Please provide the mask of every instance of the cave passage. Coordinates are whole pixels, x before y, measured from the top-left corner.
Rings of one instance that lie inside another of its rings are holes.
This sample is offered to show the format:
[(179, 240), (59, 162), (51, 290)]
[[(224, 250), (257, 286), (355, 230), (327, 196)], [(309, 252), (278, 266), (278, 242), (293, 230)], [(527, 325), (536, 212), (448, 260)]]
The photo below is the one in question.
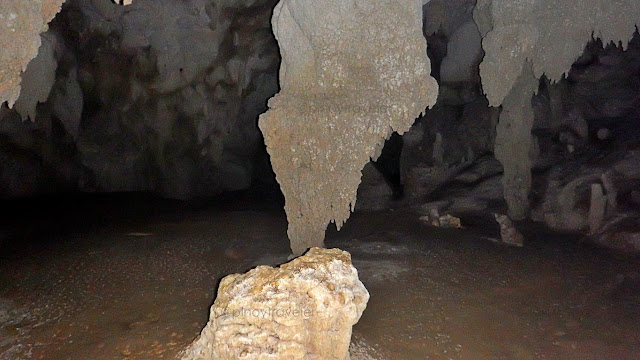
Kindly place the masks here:
[[(279, 91), (278, 72), (282, 59), (270, 22), (277, 1), (143, 0), (97, 0), (68, 0), (41, 37), (40, 51), (22, 75), (21, 91), (14, 107), (0, 103), (0, 318), (0, 360), (136, 359), (174, 359), (202, 332), (221, 278), (259, 266), (285, 263), (291, 254), (285, 201), (257, 120), (268, 109), (267, 101)], [(433, 78), (439, 83), (438, 100), (403, 134), (391, 133), (379, 155), (364, 167), (353, 214), (338, 232), (334, 223), (328, 227), (323, 245), (349, 251), (360, 278), (371, 295), (366, 311), (353, 329), (351, 360), (640, 359), (640, 32), (631, 30), (625, 43), (603, 41), (597, 32), (563, 49), (582, 48), (570, 68), (539, 76), (540, 61), (526, 64), (519, 73), (504, 63), (514, 87), (501, 88), (493, 81), (490, 96), (481, 76), (482, 60), (501, 58), (482, 45), (489, 36), (492, 47), (499, 43), (489, 29), (508, 32), (516, 27), (489, 17), (500, 10), (500, 0), (423, 1), (423, 30)], [(548, 0), (531, 0), (527, 5), (542, 7)], [(295, 159), (281, 156), (280, 165), (290, 165)], [(295, 176), (288, 180), (307, 190)]]
[[(230, 273), (243, 272), (258, 264), (274, 265), (286, 261), (289, 250), (286, 234), (287, 225), (283, 210), (242, 197), (229, 196), (209, 202), (185, 203), (142, 194), (121, 194), (104, 196), (63, 196), (12, 204), (16, 215), (2, 220), (4, 243), (0, 257), (0, 353), (2, 359), (147, 359), (172, 358), (195, 338), (208, 320), (208, 313), (219, 279)], [(526, 359), (530, 358), (637, 359), (640, 286), (638, 258), (622, 257), (567, 236), (558, 235), (535, 226), (523, 228), (528, 241), (525, 248), (504, 247), (482, 239), (498, 231), (492, 226), (475, 226), (469, 229), (432, 228), (407, 211), (357, 212), (341, 231), (328, 230), (326, 247), (338, 247), (351, 253), (360, 277), (372, 295), (362, 319), (354, 328), (352, 349), (353, 359)]]

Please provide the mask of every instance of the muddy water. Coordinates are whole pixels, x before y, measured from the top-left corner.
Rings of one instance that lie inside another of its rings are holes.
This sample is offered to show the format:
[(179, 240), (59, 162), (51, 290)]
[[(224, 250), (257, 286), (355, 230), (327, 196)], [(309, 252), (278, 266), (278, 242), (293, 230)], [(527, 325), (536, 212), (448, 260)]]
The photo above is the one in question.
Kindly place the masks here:
[[(351, 252), (360, 276), (372, 295), (367, 309), (354, 330), (352, 359), (472, 359), (640, 359), (640, 263), (637, 259), (620, 257), (540, 232), (530, 231), (526, 248), (505, 248), (481, 239), (483, 229), (447, 230), (430, 228), (416, 220), (417, 216), (399, 211), (382, 214), (355, 214), (341, 232), (328, 231), (327, 245), (340, 247)], [(287, 248), (285, 215), (278, 211), (205, 208), (150, 204), (123, 208), (120, 203), (71, 214), (54, 210), (35, 222), (55, 231), (15, 230), (0, 254), (0, 359), (172, 359), (197, 335), (206, 322), (219, 278), (229, 273), (243, 271), (259, 263), (273, 264), (286, 260)], [(55, 227), (66, 220), (69, 226)]]

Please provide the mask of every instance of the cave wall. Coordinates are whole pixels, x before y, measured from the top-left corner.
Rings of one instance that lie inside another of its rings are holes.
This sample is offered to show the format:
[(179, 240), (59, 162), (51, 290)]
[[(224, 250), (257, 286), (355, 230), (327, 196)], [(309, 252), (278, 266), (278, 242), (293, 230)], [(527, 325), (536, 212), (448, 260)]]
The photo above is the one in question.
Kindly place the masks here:
[[(248, 188), (256, 177), (269, 177), (270, 169), (254, 169), (256, 157), (266, 157), (257, 125), (257, 116), (266, 110), (266, 100), (277, 91), (278, 50), (268, 21), (275, 1), (156, 1), (140, 0), (125, 8), (106, 0), (75, 1), (68, 0), (62, 13), (52, 21), (49, 31), (43, 34), (41, 51), (22, 74), (24, 90), (13, 110), (3, 109), (0, 131), (5, 143), (0, 155), (6, 164), (3, 178), (23, 177), (23, 182), (12, 183), (5, 181), (0, 197), (19, 196), (63, 189), (87, 191), (155, 191), (167, 197), (183, 199)], [(10, 153), (25, 152), (25, 157), (11, 159)], [(19, 120), (32, 119), (31, 125)], [(257, 170), (267, 174), (254, 175)]]

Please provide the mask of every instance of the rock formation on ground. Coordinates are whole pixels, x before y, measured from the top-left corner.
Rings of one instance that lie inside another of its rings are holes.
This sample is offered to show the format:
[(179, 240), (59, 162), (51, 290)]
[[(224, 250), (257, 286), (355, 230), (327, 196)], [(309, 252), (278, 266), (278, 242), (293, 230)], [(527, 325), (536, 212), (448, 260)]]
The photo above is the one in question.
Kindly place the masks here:
[[(484, 79), (490, 75), (503, 82), (501, 63), (485, 63), (494, 58), (505, 63), (511, 61), (510, 52), (485, 57), (482, 85), (478, 65), (468, 61), (475, 54), (472, 40), (462, 49), (457, 48), (462, 43), (454, 34), (470, 31), (469, 3), (432, 0), (424, 8), (424, 27), (433, 68), (439, 76), (440, 93), (437, 104), (404, 135), (400, 164), (405, 197), (402, 205), (413, 206), (426, 219), (433, 211), (461, 218), (463, 225), (485, 224), (493, 221), (492, 212), (509, 213), (515, 219), (531, 218), (557, 230), (583, 233), (596, 243), (627, 251), (637, 247), (637, 226), (631, 220), (640, 216), (630, 189), (637, 184), (637, 173), (631, 170), (640, 135), (638, 129), (640, 97), (640, 34), (633, 34), (633, 25), (612, 22), (621, 32), (624, 26), (624, 41), (618, 45), (599, 39), (592, 40), (590, 31), (580, 39), (578, 35), (570, 37), (577, 49), (564, 69), (566, 77), (552, 79), (535, 72), (535, 64), (526, 64), (519, 58), (516, 77), (519, 85), (500, 89), (498, 107), (490, 107), (482, 91), (491, 91)], [(489, 30), (506, 33), (515, 29), (504, 24), (530, 23), (521, 19), (502, 19), (493, 24), (492, 16), (509, 3), (481, 1), (474, 12), (474, 18), (484, 39), (485, 51), (499, 51), (501, 44), (509, 48), (511, 39), (492, 45)], [(554, 30), (559, 26), (557, 17), (533, 20), (536, 26), (545, 22), (554, 23), (536, 31)], [(565, 25), (573, 30), (581, 28), (574, 13), (566, 12)], [(545, 35), (546, 45), (537, 44), (544, 52), (551, 46), (565, 46), (558, 39)], [(601, 11), (605, 14), (626, 10), (624, 6), (607, 3)], [(463, 78), (451, 77), (447, 68), (468, 67)], [(537, 68), (557, 65), (553, 56), (564, 53), (549, 51), (550, 65), (538, 58)], [(518, 40), (523, 41), (536, 32), (526, 33)], [(504, 8), (507, 13), (515, 16), (520, 13)], [(590, 18), (585, 21), (592, 23), (605, 19)], [(637, 12), (623, 17), (637, 16)], [(628, 44), (625, 39), (634, 36)], [(564, 7), (576, 4), (559, 4)]]
[(403, 134), (424, 110), (435, 103), (438, 85), (430, 75), (430, 63), (426, 53), (426, 42), (421, 33), (422, 23), (421, 2), (412, 0), (395, 1), (337, 0), (318, 2), (301, 2), (282, 0), (275, 8), (272, 23), (282, 54), (280, 73), (281, 92), (269, 101), (269, 111), (262, 115), (259, 122), (277, 179), (286, 199), (285, 209), (289, 223), (288, 233), (293, 253), (299, 255), (309, 247), (322, 246), (327, 223), (334, 222), (339, 229), (354, 208), (362, 169), (370, 160), (378, 157), (384, 140), (394, 131)]
[[(520, 99), (531, 92), (543, 74), (552, 81), (556, 81), (569, 70), (582, 52), (584, 45), (593, 35), (606, 43), (610, 41), (621, 41), (624, 45), (631, 39), (636, 25), (640, 23), (640, 2), (633, 0), (619, 0), (613, 3), (607, 0), (593, 0), (585, 2), (560, 2), (552, 0), (478, 0), (474, 16), (483, 37), (483, 48), (486, 54), (480, 66), (483, 88), (491, 106), (499, 106), (517, 88), (527, 87), (526, 94), (521, 92)], [(503, 184), (505, 196), (509, 206), (509, 213), (513, 218), (524, 219), (529, 207), (528, 195), (530, 187), (530, 167), (514, 164), (528, 158), (532, 150), (530, 141), (517, 144), (509, 139), (529, 139), (531, 131), (532, 117), (527, 114), (525, 123), (517, 126), (508, 125), (498, 133), (497, 144), (512, 144), (495, 150), (506, 168)], [(500, 122), (514, 123), (506, 117), (513, 117), (514, 112), (523, 112), (522, 108), (531, 106), (528, 101), (521, 101), (516, 104), (505, 104)], [(531, 79), (527, 85), (518, 83), (524, 76)], [(534, 78), (528, 75), (530, 71), (528, 67), (532, 68)], [(515, 120), (521, 122), (522, 117)]]
[(229, 275), (221, 281), (217, 297), (211, 309), (210, 321), (200, 335), (182, 355), (182, 360), (235, 360), (239, 359), (256, 360), (305, 360), (309, 359), (326, 360), (348, 360), (352, 326), (358, 321), (368, 302), (369, 294), (358, 278), (357, 271), (352, 265), (350, 253), (335, 249), (312, 248), (306, 254), (276, 268), (261, 265), (245, 274)]

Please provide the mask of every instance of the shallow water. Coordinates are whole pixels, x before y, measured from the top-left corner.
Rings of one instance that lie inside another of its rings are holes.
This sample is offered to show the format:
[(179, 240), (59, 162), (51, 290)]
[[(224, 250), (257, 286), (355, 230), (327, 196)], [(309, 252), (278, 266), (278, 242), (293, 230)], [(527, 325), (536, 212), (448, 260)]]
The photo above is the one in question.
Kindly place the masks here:
[[(353, 359), (519, 359), (640, 359), (640, 263), (637, 258), (622, 257), (530, 228), (525, 248), (504, 248), (481, 238), (491, 229), (444, 230), (431, 228), (417, 220), (418, 216), (397, 211), (385, 213), (355, 214), (342, 231), (328, 230), (327, 247), (338, 247), (351, 252), (362, 281), (371, 293), (370, 302), (353, 335)], [(36, 216), (28, 229), (11, 230), (0, 256), (0, 359), (171, 359), (196, 337), (206, 322), (219, 278), (231, 273), (244, 271), (257, 264), (277, 264), (287, 257), (286, 221), (283, 212), (239, 207), (188, 207), (175, 203), (123, 197), (113, 201), (91, 201), (66, 212), (60, 204)]]

